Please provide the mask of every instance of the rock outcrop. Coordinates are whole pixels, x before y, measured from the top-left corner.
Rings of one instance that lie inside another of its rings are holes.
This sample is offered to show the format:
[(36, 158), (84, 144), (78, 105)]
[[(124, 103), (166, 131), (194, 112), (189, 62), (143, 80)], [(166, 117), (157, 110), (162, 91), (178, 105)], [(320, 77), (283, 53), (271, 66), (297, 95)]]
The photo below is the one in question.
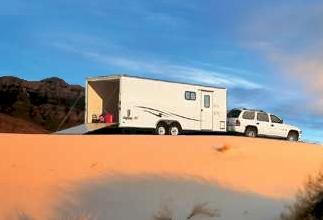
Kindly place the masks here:
[[(10, 76), (0, 77), (0, 112), (8, 115), (14, 118), (22, 119), (35, 124), (50, 132), (69, 127), (83, 123), (84, 117), (85, 93), (84, 88), (78, 85), (71, 85), (59, 78), (55, 77), (49, 78), (39, 81), (28, 81)], [(0, 127), (0, 132), (5, 129)], [(23, 133), (29, 133), (27, 131)]]

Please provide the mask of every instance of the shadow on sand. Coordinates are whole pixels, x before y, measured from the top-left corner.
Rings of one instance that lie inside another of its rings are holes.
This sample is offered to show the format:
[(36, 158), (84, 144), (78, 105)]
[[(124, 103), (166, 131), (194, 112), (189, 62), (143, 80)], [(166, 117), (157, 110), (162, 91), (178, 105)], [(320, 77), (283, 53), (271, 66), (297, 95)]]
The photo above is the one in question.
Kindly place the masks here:
[(187, 178), (165, 177), (150, 175), (144, 175), (140, 176), (110, 176), (82, 183), (72, 187), (64, 192), (64, 197), (57, 205), (54, 209), (54, 216), (48, 219), (57, 220), (152, 220), (219, 219), (231, 220), (235, 219), (262, 220), (267, 220), (279, 219), (279, 215), (283, 211), (286, 201), (268, 199), (252, 194), (235, 192), (192, 178)]

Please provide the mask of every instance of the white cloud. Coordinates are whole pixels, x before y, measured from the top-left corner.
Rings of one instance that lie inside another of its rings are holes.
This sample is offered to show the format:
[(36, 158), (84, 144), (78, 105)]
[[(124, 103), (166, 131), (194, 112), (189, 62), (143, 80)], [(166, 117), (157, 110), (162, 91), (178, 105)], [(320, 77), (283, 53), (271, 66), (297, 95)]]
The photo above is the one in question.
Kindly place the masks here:
[(184, 80), (193, 81), (206, 84), (218, 85), (219, 86), (224, 85), (227, 87), (240, 87), (252, 89), (259, 88), (263, 87), (261, 85), (256, 83), (233, 75), (228, 73), (209, 70), (198, 68), (191, 67), (185, 66), (173, 65), (168, 67), (169, 72), (176, 74), (178, 74), (178, 78), (180, 78)]

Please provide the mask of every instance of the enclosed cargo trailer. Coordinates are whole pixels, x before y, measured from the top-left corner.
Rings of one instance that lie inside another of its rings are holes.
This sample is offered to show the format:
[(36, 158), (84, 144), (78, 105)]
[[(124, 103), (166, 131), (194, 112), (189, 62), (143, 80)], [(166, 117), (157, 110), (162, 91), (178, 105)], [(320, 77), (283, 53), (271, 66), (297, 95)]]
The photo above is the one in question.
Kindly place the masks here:
[(192, 84), (161, 80), (125, 75), (114, 75), (108, 76), (88, 78), (86, 84), (85, 124), (97, 123), (99, 118), (107, 114), (112, 116), (108, 124), (120, 128), (147, 129), (154, 130), (156, 134), (167, 134), (176, 135), (186, 131), (203, 131), (226, 132), (227, 96), (227, 89), (223, 88)]

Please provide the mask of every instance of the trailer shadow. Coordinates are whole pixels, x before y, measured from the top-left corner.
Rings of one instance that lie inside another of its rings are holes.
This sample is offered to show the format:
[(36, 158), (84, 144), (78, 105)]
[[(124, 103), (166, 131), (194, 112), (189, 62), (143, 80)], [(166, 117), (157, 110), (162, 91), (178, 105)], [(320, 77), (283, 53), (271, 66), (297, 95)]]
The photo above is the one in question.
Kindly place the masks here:
[[(92, 132), (87, 133), (87, 134), (92, 135), (123, 135), (121, 134), (128, 135), (139, 135), (137, 134), (144, 135), (155, 135), (155, 131), (152, 129), (124, 128), (116, 128), (106, 127), (108, 128), (104, 128), (96, 130)], [(189, 131), (185, 131), (182, 135), (194, 136), (203, 135), (210, 136), (214, 135), (221, 136), (228, 136), (228, 135), (232, 136), (236, 136), (235, 134), (220, 132), (211, 132), (193, 131), (195, 132)]]
[[(133, 129), (129, 128), (125, 129), (121, 128), (116, 128), (106, 127), (108, 128), (104, 128), (91, 132), (87, 133), (87, 135), (155, 135), (154, 131), (151, 129)], [(241, 134), (230, 132), (213, 132), (193, 131), (185, 131), (184, 133), (179, 136), (223, 136), (242, 137), (246, 137), (242, 134)], [(260, 136), (256, 138), (259, 139), (267, 139), (276, 140), (287, 141), (287, 140), (283, 138), (271, 137)], [(250, 138), (253, 139), (255, 138)]]

